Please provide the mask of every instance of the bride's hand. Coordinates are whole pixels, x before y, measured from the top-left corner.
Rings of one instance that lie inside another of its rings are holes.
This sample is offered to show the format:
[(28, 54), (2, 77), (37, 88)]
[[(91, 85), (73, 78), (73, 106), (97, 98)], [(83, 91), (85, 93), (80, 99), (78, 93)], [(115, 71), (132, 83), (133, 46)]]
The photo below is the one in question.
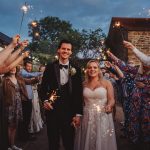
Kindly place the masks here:
[(111, 113), (112, 111), (112, 107), (110, 105), (106, 105), (105, 110), (106, 113)]

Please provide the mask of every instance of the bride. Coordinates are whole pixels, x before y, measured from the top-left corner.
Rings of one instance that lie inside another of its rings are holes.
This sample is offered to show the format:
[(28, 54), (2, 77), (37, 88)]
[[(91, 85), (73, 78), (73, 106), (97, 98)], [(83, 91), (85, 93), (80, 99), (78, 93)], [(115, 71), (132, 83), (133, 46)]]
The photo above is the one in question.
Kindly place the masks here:
[(84, 88), (83, 93), (85, 106), (84, 104), (84, 110), (82, 119), (81, 126), (77, 128), (76, 133), (74, 150), (117, 150), (115, 133), (114, 129), (114, 125), (112, 115), (112, 110), (115, 103), (114, 98), (113, 88), (109, 80), (104, 80), (102, 76), (102, 73), (99, 67), (99, 63), (95, 60), (92, 60), (87, 63), (86, 76), (84, 84)]

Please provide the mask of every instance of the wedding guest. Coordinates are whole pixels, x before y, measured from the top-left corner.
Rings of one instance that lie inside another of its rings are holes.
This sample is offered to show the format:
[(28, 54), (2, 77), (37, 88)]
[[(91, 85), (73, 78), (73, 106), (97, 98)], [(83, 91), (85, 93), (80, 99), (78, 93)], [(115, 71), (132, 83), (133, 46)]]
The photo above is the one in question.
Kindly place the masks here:
[(99, 64), (97, 60), (92, 60), (87, 63), (86, 72), (86, 78), (85, 78), (83, 94), (84, 98), (84, 104), (85, 102), (81, 126), (76, 129), (76, 134), (74, 150), (117, 150), (116, 140), (114, 126), (112, 114), (112, 111), (115, 103), (114, 96), (114, 92), (113, 87), (110, 81), (103, 79), (102, 73), (99, 67)]
[(15, 140), (16, 132), (18, 125), (19, 121), (20, 121), (23, 119), (22, 114), (22, 101), (26, 101), (28, 99), (27, 92), (25, 87), (25, 83), (28, 84), (34, 83), (35, 81), (35, 79), (31, 80), (28, 79), (26, 80), (21, 77), (17, 75), (16, 67), (5, 74), (2, 82), (3, 90), (4, 97), (3, 97), (6, 104), (6, 110), (8, 117), (7, 115), (8, 129), (8, 134), (9, 146), (11, 146), (7, 149), (12, 150), (22, 150), (22, 149), (15, 146)]
[[(13, 52), (14, 48), (18, 45), (19, 41), (20, 37), (21, 36), (17, 35), (13, 37), (12, 41), (5, 49), (0, 52), (0, 74), (3, 74), (8, 72), (13, 68), (19, 64), (23, 59), (29, 56), (29, 52), (22, 53), (22, 55), (18, 55), (18, 53), (22, 51), (24, 46), (25, 47), (28, 45), (27, 41), (23, 42), (22, 48), (17, 50), (15, 51), (17, 52)], [(7, 120), (5, 106), (5, 101), (3, 99), (2, 82), (0, 85), (0, 145), (3, 150), (6, 150), (8, 146), (7, 129)], [(21, 44), (21, 43), (19, 44), (20, 46)]]
[[(29, 129), (31, 118), (33, 106), (32, 108), (32, 101), (34, 97), (32, 86), (33, 85), (26, 84), (26, 88), (28, 96), (28, 100), (23, 102), (22, 107), (23, 105), (23, 109), (24, 125), (23, 123), (24, 129), (24, 138), (25, 138), (24, 140), (30, 139), (32, 140), (36, 138), (33, 134), (30, 134)], [(33, 78), (36, 77), (41, 77), (39, 76), (43, 74), (40, 72), (32, 72), (33, 65), (31, 61), (25, 61), (24, 64), (24, 68), (20, 71), (20, 75), (25, 79), (29, 79), (33, 77)]]
[[(150, 141), (150, 113), (149, 109), (150, 103), (149, 99), (150, 95), (149, 90), (150, 92), (150, 66), (146, 66), (142, 62), (140, 68), (135, 66), (126, 64), (119, 59), (110, 52), (107, 52), (108, 54), (115, 62), (124, 73), (125, 78), (123, 80), (126, 85), (127, 90), (125, 91), (127, 96), (127, 98), (124, 103), (126, 107), (124, 108), (125, 116), (126, 114), (125, 121), (125, 130), (127, 138), (133, 143), (136, 149), (140, 149), (148, 145), (150, 147), (149, 143)], [(128, 81), (129, 76), (133, 79)]]

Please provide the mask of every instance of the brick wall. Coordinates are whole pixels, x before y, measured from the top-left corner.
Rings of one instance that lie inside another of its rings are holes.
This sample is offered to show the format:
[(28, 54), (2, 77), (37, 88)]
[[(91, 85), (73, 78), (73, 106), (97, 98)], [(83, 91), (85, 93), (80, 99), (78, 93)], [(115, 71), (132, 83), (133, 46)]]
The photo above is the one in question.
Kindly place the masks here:
[[(129, 31), (128, 34), (128, 41), (129, 41), (134, 45), (140, 50), (144, 53), (148, 55), (150, 55), (150, 31)], [(132, 60), (137, 64), (139, 64), (139, 61), (135, 56), (132, 51), (128, 50), (128, 60)]]

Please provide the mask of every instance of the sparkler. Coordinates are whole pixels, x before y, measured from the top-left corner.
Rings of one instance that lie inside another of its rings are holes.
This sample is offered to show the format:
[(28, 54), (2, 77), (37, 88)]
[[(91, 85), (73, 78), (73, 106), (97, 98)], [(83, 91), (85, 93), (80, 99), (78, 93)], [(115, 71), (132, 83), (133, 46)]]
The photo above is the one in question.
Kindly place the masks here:
[(114, 27), (117, 27), (115, 28), (119, 29), (122, 39), (124, 42), (124, 38), (121, 28), (121, 23), (118, 21), (116, 21)]
[(23, 12), (22, 16), (19, 30), (19, 35), (21, 33), (22, 23), (23, 25), (24, 16), (28, 11), (30, 7), (31, 6), (27, 5), (26, 1), (25, 3), (21, 8), (22, 12)]

